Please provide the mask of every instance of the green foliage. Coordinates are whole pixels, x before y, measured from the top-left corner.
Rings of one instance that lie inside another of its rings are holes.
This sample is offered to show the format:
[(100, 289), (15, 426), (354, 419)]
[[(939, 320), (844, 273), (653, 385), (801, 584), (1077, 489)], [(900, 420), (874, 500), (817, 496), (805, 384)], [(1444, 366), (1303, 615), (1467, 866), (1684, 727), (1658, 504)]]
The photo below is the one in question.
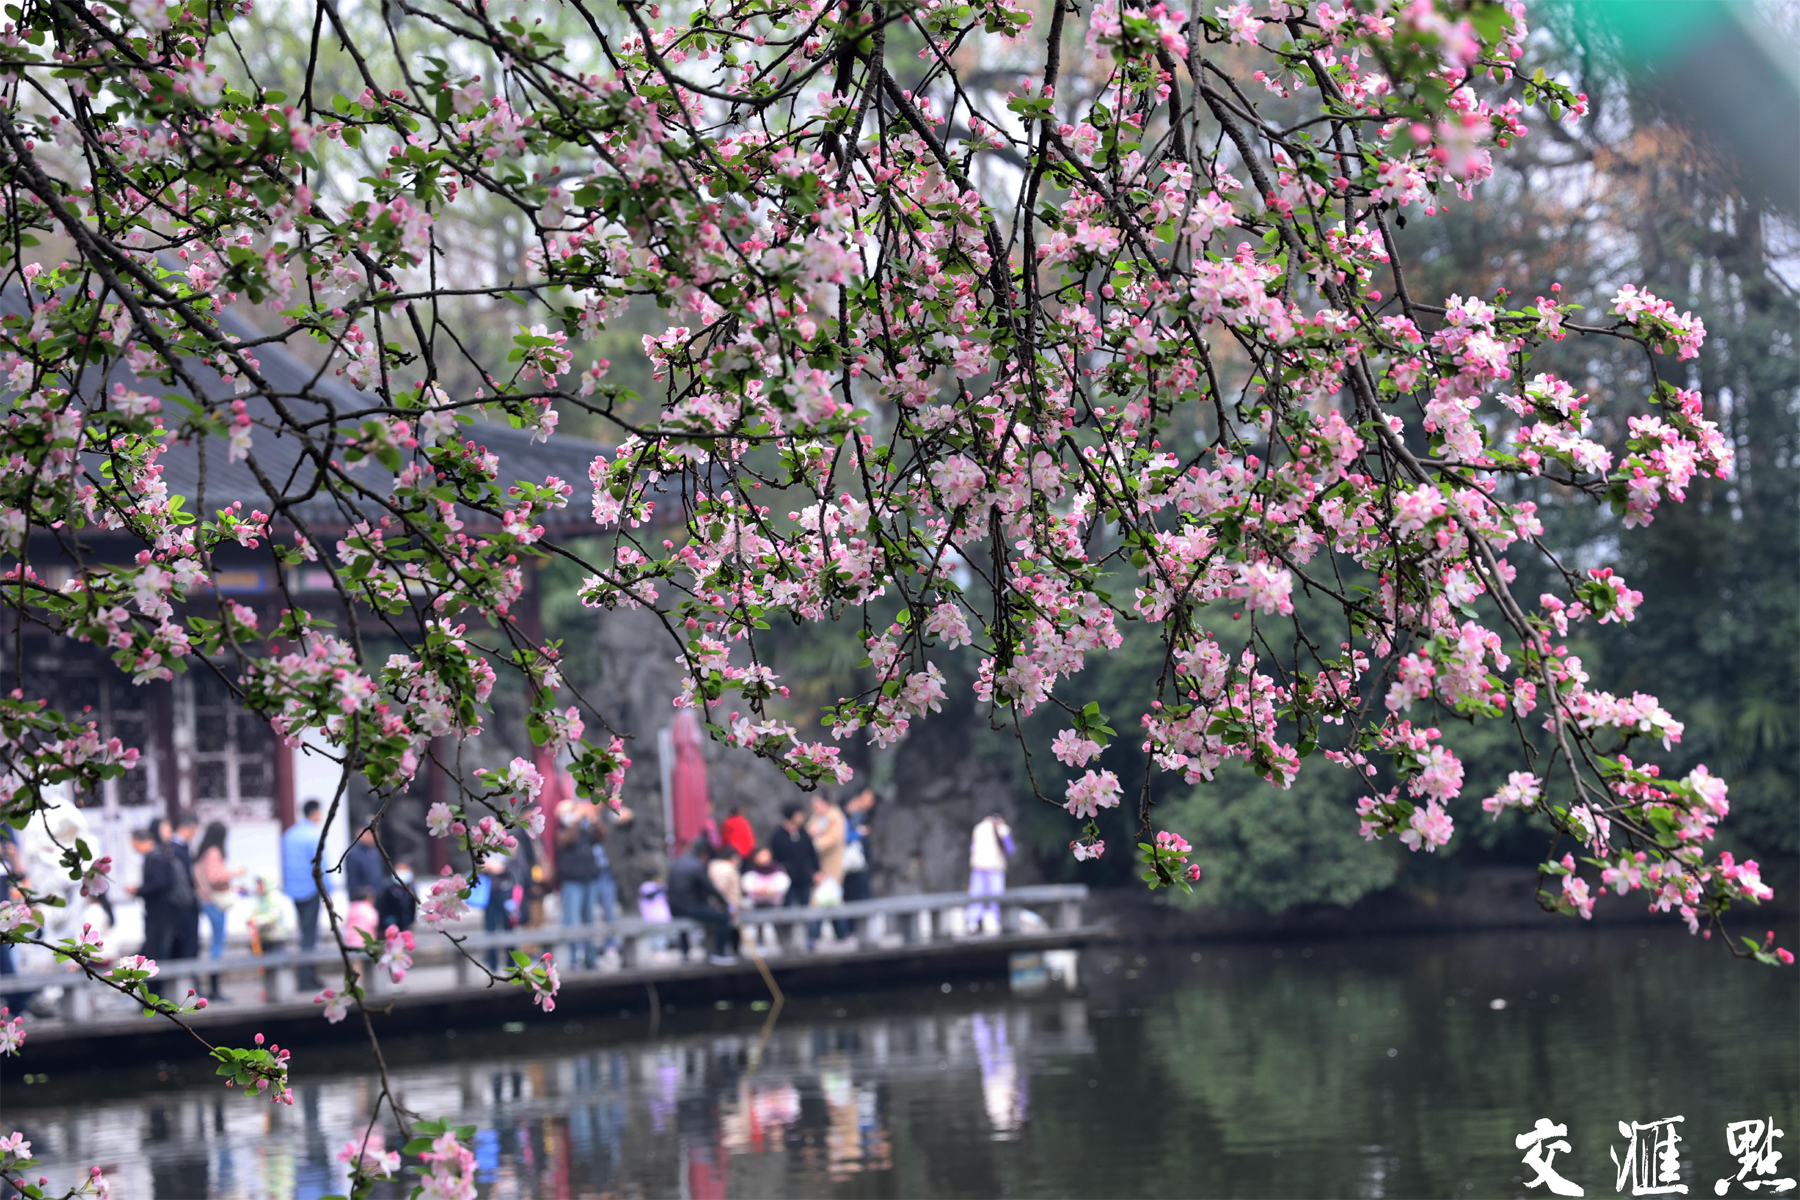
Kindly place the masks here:
[(1204, 873), (1191, 898), (1170, 893), (1179, 904), (1261, 909), (1273, 913), (1309, 904), (1348, 905), (1395, 882), (1404, 850), (1389, 842), (1370, 844), (1357, 836), (1355, 779), (1348, 772), (1302, 771), (1291, 790), (1278, 789), (1235, 765), (1163, 806), (1158, 815), (1171, 827), (1182, 830), (1197, 848), (1194, 856)]

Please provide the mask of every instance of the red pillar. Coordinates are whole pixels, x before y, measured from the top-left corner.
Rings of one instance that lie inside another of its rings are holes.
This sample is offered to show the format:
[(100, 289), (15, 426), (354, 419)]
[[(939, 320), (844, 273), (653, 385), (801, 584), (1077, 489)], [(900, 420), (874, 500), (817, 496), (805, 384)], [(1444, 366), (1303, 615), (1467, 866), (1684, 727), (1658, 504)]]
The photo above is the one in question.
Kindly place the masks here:
[[(431, 743), (432, 758), (427, 763), (427, 804), (448, 803), (449, 781), (447, 774), (438, 764), (438, 756), (448, 753), (452, 745), (448, 738), (438, 738)], [(432, 875), (438, 875), (449, 863), (449, 838), (429, 838)]]
[(276, 736), (273, 746), (275, 814), (284, 832), (296, 822), (295, 774), (295, 750), (291, 748), (280, 738)]

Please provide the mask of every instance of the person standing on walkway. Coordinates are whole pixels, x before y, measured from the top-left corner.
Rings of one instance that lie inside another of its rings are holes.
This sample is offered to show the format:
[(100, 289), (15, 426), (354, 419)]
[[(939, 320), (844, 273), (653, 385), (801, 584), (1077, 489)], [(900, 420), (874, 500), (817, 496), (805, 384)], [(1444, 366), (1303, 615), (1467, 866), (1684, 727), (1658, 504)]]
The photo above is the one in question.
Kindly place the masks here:
[(403, 860), (394, 863), (394, 874), (375, 895), (379, 929), (384, 933), (390, 925), (404, 932), (410, 930), (416, 918), (417, 898), (413, 891), (414, 873), (410, 864)]
[(756, 840), (754, 830), (748, 818), (742, 814), (741, 805), (733, 804), (722, 828), (722, 838), (725, 845), (735, 850), (741, 862), (748, 863), (756, 849)]
[(735, 954), (731, 953), (736, 909), (714, 885), (708, 873), (708, 861), (712, 852), (711, 841), (703, 835), (694, 840), (687, 851), (670, 865), (668, 891), (669, 905), (673, 917), (697, 920), (708, 928), (711, 962), (715, 965), (730, 965), (737, 961)]
[[(844, 901), (843, 885), (848, 824), (842, 810), (828, 797), (821, 793), (815, 793), (812, 799), (812, 815), (807, 827), (819, 860), (819, 869), (812, 899), (813, 906), (836, 906)], [(846, 920), (834, 920), (833, 925), (836, 938), (841, 941), (850, 937), (853, 923)], [(816, 925), (809, 935), (816, 939), (818, 934)]]
[(142, 856), (141, 877), (134, 894), (143, 902), (145, 939), (140, 953), (145, 957), (161, 962), (174, 959), (179, 935), (179, 924), (193, 898), (191, 878), (184, 882), (179, 860), (169, 845), (161, 839), (159, 828), (151, 826), (133, 832), (133, 848)]
[[(1014, 848), (1010, 829), (1001, 815), (995, 812), (979, 821), (972, 832), (970, 848), (970, 878), (969, 891), (971, 896), (985, 896), (998, 895), (1004, 892), (1007, 861)], [(999, 905), (989, 902), (968, 905), (966, 920), (971, 932), (982, 930), (991, 918), (995, 933), (1001, 929), (1001, 917)]]
[[(313, 877), (313, 864), (323, 833), (323, 809), (318, 799), (307, 799), (302, 806), (302, 818), (282, 834), (283, 893), (295, 904), (298, 948), (303, 953), (316, 950), (318, 938), (318, 922), (322, 897)], [(305, 992), (318, 988), (318, 978), (313, 964), (305, 964), (298, 969), (298, 987)]]
[(873, 789), (865, 785), (860, 788), (847, 788), (842, 805), (847, 824), (844, 863), (843, 897), (846, 903), (871, 899), (872, 858), (870, 854), (869, 829), (875, 798)]
[[(207, 955), (214, 960), (223, 957), (227, 936), (226, 910), (235, 900), (235, 879), (245, 873), (243, 868), (229, 865), (226, 858), (227, 827), (221, 822), (209, 822), (199, 845), (194, 868), (195, 889), (202, 913), (209, 925), (211, 935)], [(215, 1002), (226, 999), (220, 990), (219, 975), (210, 976), (207, 998)]]
[(345, 893), (354, 897), (365, 889), (375, 896), (379, 894), (389, 874), (386, 862), (372, 827), (364, 827), (346, 855), (343, 869)]
[[(516, 921), (515, 888), (522, 894), (515, 879), (519, 856), (501, 851), (491, 851), (483, 861), (480, 869), (487, 882), (483, 929), (487, 933), (504, 932), (514, 928)], [(486, 953), (486, 962), (490, 973), (498, 970), (500, 946), (489, 946)], [(512, 948), (505, 948), (509, 957)]]
[[(822, 794), (815, 794), (812, 799), (812, 813), (807, 825), (807, 831), (818, 859), (819, 885), (828, 880), (837, 888), (840, 897), (845, 868), (844, 864), (847, 823), (843, 812), (831, 799)], [(818, 888), (815, 884), (815, 904)]]
[(200, 956), (199, 924), (202, 916), (194, 871), (196, 854), (195, 840), (199, 832), (199, 817), (191, 810), (183, 810), (176, 816), (169, 842), (171, 851), (188, 885), (185, 894), (186, 904), (177, 915), (176, 939), (170, 954), (176, 959), (194, 959)]
[[(565, 928), (593, 924), (601, 870), (594, 849), (595, 812), (592, 805), (581, 801), (567, 800), (558, 805), (554, 841), (557, 876), (560, 883), (561, 923)], [(568, 951), (570, 968), (593, 968), (597, 962), (597, 950), (591, 940), (584, 939), (570, 944)]]
[[(769, 848), (774, 858), (787, 873), (790, 883), (783, 906), (805, 908), (810, 906), (813, 888), (820, 871), (819, 857), (805, 826), (805, 810), (801, 804), (791, 803), (783, 809), (783, 821), (770, 837)], [(819, 934), (819, 926), (815, 923), (808, 926), (807, 945), (809, 950)]]
[[(595, 805), (592, 826), (592, 852), (598, 872), (594, 882), (594, 905), (600, 917), (609, 927), (618, 921), (619, 909), (618, 887), (607, 842), (609, 835), (605, 810)], [(631, 809), (621, 808), (613, 816), (614, 824), (621, 826), (629, 824), (632, 819)], [(608, 937), (598, 950), (598, 954), (603, 955), (617, 947), (617, 940), (609, 930)]]

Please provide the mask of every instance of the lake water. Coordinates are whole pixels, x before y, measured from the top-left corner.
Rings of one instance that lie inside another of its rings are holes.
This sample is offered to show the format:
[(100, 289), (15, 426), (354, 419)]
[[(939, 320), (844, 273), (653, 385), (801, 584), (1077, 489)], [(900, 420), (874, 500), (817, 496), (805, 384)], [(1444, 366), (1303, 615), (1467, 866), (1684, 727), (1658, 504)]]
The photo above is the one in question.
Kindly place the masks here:
[[(1658, 928), (1568, 929), (1551, 932), (1092, 949), (1080, 955), (1075, 988), (958, 980), (864, 994), (791, 999), (766, 1041), (758, 1041), (764, 1016), (745, 1007), (664, 1012), (652, 1037), (646, 1012), (584, 1014), (517, 1032), (469, 1029), (389, 1044), (407, 1105), (478, 1126), (484, 1197), (719, 1196), (1542, 1196), (1513, 1141), (1542, 1117), (1567, 1125), (1569, 1148), (1551, 1166), (1593, 1196), (1616, 1194), (1611, 1149), (1628, 1159), (1618, 1124), (1680, 1117), (1677, 1168), (1690, 1196), (1715, 1195), (1715, 1181), (1740, 1169), (1727, 1147), (1727, 1123), (1770, 1119), (1787, 1134), (1777, 1176), (1800, 1176), (1800, 976), (1729, 960), (1720, 947)], [(6, 1087), (4, 1123), (27, 1134), (54, 1181), (102, 1162), (120, 1200), (321, 1196), (342, 1186), (333, 1155), (364, 1121), (372, 1093), (348, 1050), (299, 1055), (293, 1108), (277, 1110), (207, 1083), (203, 1065), (145, 1064), (130, 1069), (117, 1100), (78, 1103), (81, 1075)]]

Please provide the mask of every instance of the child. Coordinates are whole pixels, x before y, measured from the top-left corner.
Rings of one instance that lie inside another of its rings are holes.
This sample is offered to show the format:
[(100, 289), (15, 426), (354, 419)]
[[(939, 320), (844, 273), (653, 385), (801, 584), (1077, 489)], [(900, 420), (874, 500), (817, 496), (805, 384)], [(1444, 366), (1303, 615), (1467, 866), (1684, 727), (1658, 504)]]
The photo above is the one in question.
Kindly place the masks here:
[[(352, 947), (358, 947), (365, 943), (365, 935), (380, 940), (379, 916), (374, 901), (373, 890), (367, 887), (358, 887), (349, 906), (346, 919), (346, 939)], [(355, 956), (351, 961), (358, 978), (362, 977), (365, 960), (363, 956)]]
[(668, 923), (672, 918), (665, 885), (660, 880), (647, 880), (639, 887), (639, 912), (641, 920), (654, 923)]
[[(673, 920), (665, 885), (659, 880), (647, 880), (640, 885), (638, 895), (639, 915), (642, 920), (653, 923), (667, 923)], [(658, 937), (645, 940), (651, 950), (665, 950), (668, 938)]]
[(375, 906), (373, 891), (366, 887), (359, 887), (353, 897), (346, 918), (353, 946), (362, 942), (361, 933), (380, 938), (379, 915)]
[(248, 922), (252, 937), (252, 953), (259, 956), (281, 952), (294, 931), (293, 906), (266, 877), (259, 875), (255, 880), (252, 891), (252, 906)]
[[(748, 869), (741, 874), (740, 884), (745, 901), (753, 908), (774, 908), (782, 906), (792, 885), (791, 877), (774, 858), (770, 847), (764, 846), (755, 851)], [(765, 936), (757, 941), (766, 941)], [(764, 925), (765, 934), (769, 927)]]

